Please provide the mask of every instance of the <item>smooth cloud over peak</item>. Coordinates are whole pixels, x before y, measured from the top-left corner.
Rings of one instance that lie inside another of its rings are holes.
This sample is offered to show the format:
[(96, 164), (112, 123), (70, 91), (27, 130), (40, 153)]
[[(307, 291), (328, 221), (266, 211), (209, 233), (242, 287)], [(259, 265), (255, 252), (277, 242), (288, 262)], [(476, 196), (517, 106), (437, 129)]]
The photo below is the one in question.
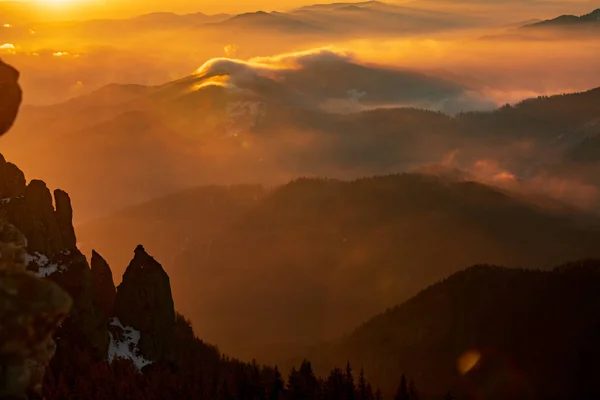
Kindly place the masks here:
[(266, 102), (320, 109), (331, 112), (346, 112), (385, 107), (416, 107), (451, 113), (472, 110), (491, 109), (496, 106), (468, 87), (437, 76), (411, 70), (362, 63), (352, 52), (333, 47), (323, 47), (299, 52), (282, 54), (270, 57), (257, 57), (247, 61), (228, 58), (217, 58), (208, 61), (185, 80), (186, 91), (199, 90), (214, 85), (245, 92)]

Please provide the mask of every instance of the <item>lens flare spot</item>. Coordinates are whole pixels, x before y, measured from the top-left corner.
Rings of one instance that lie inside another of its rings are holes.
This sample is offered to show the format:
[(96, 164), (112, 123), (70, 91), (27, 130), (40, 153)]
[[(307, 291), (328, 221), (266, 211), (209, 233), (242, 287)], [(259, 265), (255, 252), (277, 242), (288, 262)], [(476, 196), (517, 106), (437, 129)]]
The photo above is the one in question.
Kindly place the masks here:
[(458, 358), (457, 365), (459, 372), (463, 375), (465, 375), (473, 369), (477, 365), (481, 358), (481, 354), (477, 351), (471, 350), (466, 352)]

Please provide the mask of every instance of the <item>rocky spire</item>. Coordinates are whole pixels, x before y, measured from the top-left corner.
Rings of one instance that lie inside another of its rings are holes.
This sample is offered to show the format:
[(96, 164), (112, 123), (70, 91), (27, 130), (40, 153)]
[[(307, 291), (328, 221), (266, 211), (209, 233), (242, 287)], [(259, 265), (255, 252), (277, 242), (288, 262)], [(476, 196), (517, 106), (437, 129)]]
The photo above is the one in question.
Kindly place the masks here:
[(108, 264), (100, 254), (93, 250), (91, 260), (91, 268), (94, 296), (96, 301), (99, 306), (101, 312), (106, 320), (113, 315), (113, 311), (116, 294), (116, 288), (113, 279), (112, 272)]
[(13, 164), (5, 161), (4, 157), (0, 154), (0, 199), (6, 199), (15, 198), (23, 195), (26, 187), (26, 182), (24, 174), (20, 169)]
[(76, 248), (76, 238), (72, 220), (73, 222), (73, 212), (70, 197), (65, 191), (58, 189), (54, 190), (55, 208), (55, 216), (61, 236), (63, 248), (70, 250)]
[(49, 256), (53, 256), (66, 248), (63, 243), (61, 234), (53, 205), (53, 200), (50, 191), (43, 181), (34, 179), (30, 181), (25, 191), (25, 215), (19, 227), (26, 236), (28, 240), (28, 250), (31, 252), (39, 252)]
[[(76, 237), (72, 222), (73, 213), (70, 199), (67, 193), (61, 190), (54, 190), (54, 201), (50, 191), (43, 181), (34, 179), (27, 186), (23, 172), (13, 164), (7, 162), (0, 154), (0, 212), (28, 238), (28, 251), (31, 255), (37, 252), (49, 257), (54, 256), (62, 252), (76, 250)], [(52, 204), (56, 202), (56, 210)]]
[(131, 327), (140, 332), (139, 348), (142, 355), (146, 358), (153, 361), (162, 360), (171, 360), (173, 356), (173, 340), (175, 321), (175, 313), (169, 277), (160, 264), (146, 252), (140, 244), (135, 250), (133, 259), (124, 273), (122, 282), (118, 287), (115, 301), (114, 314), (123, 326)]

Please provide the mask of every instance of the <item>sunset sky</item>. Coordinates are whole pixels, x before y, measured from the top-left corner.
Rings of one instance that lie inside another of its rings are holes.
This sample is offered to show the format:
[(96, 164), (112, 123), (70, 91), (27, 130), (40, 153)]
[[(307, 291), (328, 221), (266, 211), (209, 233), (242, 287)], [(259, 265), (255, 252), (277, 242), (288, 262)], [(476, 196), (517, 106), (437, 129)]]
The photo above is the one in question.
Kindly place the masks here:
[[(12, 0), (4, 1), (0, 0), (0, 12), (22, 18), (34, 19), (38, 21), (49, 20), (68, 20), (98, 18), (123, 18), (153, 12), (164, 12), (186, 13), (201, 12), (209, 14), (226, 13), (238, 13), (262, 10), (268, 11), (275, 10), (283, 11), (304, 5), (333, 2), (318, 0), (311, 1), (299, 0), (175, 0), (168, 1), (160, 0)], [(423, 0), (419, 1), (403, 0), (388, 0), (387, 3), (409, 4), (414, 7), (435, 4), (433, 8), (448, 7), (466, 9), (473, 11), (478, 8), (498, 5), (498, 1), (488, 0), (477, 1), (467, 0), (452, 1), (436, 0)], [(551, 16), (551, 12), (585, 12), (590, 8), (595, 8), (600, 4), (600, 0), (550, 0), (542, 3)], [(530, 5), (537, 8), (541, 2), (506, 0), (500, 3), (510, 3), (516, 6)], [(357, 2), (352, 0), (347, 2)]]
[(203, 0), (199, 1), (185, 0), (174, 0), (166, 2), (162, 0), (22, 0), (20, 1), (0, 1), (0, 7), (22, 10), (26, 8), (28, 14), (35, 14), (37, 18), (46, 19), (71, 19), (128, 16), (152, 12), (164, 11), (182, 13), (194, 12), (215, 13), (236, 13), (259, 10), (282, 10), (303, 5), (310, 4), (301, 0), (288, 0), (284, 1), (270, 0), (251, 1), (239, 0)]

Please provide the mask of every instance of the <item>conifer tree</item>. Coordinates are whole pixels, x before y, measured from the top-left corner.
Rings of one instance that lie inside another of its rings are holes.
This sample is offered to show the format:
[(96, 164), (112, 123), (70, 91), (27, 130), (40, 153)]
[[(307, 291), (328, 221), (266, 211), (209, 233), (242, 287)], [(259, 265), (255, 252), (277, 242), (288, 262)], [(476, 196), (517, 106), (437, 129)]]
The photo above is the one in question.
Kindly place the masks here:
[(344, 377), (344, 396), (346, 400), (355, 400), (355, 385), (351, 366), (348, 360)]
[(397, 390), (395, 397), (394, 395), (394, 400), (410, 400), (408, 389), (408, 386), (406, 378), (404, 374), (402, 374), (400, 383)]
[(383, 400), (383, 398), (381, 390), (378, 388), (375, 393), (375, 400)]
[(269, 400), (279, 400), (282, 394), (284, 387), (284, 383), (278, 368), (279, 367), (275, 366), (273, 372), (273, 377), (269, 394)]
[(413, 380), (411, 380), (409, 381), (408, 390), (408, 398), (411, 400), (419, 400), (419, 398), (418, 391), (417, 391)]

